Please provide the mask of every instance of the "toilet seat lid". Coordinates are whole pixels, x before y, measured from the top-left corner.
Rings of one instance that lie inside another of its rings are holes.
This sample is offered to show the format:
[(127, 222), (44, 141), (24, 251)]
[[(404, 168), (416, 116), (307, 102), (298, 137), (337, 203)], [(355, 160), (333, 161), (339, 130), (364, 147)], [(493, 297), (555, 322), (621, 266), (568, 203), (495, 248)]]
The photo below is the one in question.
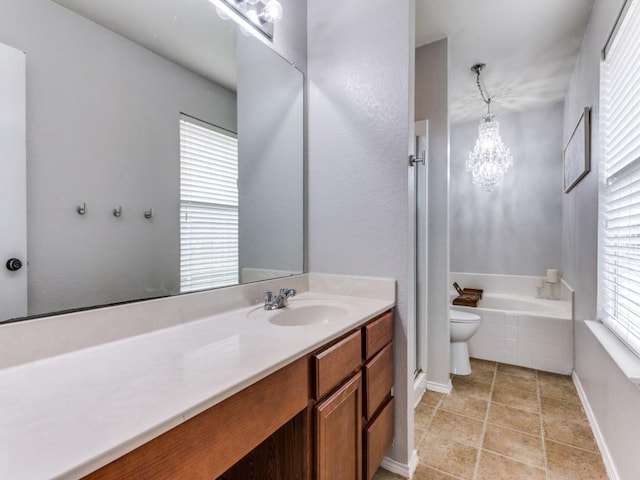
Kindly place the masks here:
[(481, 317), (479, 315), (472, 313), (455, 309), (450, 309), (450, 321), (454, 322), (463, 323), (471, 323), (480, 321)]

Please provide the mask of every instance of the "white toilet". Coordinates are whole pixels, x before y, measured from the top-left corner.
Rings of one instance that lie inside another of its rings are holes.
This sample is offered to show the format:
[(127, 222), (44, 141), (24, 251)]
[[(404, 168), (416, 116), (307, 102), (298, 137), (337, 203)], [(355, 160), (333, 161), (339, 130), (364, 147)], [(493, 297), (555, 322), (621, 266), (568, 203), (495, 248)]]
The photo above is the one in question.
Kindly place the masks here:
[(477, 314), (450, 308), (450, 373), (458, 375), (467, 375), (471, 374), (471, 370), (467, 342), (477, 331), (481, 322), (481, 316)]

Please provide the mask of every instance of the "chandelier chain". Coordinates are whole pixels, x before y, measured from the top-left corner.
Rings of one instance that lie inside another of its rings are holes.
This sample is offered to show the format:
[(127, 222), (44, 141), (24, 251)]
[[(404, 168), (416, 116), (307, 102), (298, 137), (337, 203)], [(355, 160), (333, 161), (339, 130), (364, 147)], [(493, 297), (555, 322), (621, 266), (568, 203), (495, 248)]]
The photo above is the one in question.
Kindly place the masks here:
[(484, 90), (482, 87), (480, 80), (480, 76), (482, 69), (486, 66), (483, 64), (476, 64), (471, 68), (476, 74), (476, 84), (479, 91), (481, 95), (482, 99), (487, 105), (487, 113), (490, 114), (490, 109), (492, 98), (485, 94)]
[(484, 102), (488, 105), (490, 104), (492, 99), (491, 98), (486, 96), (480, 82), (480, 72), (477, 73), (476, 83), (479, 90), (482, 98)]

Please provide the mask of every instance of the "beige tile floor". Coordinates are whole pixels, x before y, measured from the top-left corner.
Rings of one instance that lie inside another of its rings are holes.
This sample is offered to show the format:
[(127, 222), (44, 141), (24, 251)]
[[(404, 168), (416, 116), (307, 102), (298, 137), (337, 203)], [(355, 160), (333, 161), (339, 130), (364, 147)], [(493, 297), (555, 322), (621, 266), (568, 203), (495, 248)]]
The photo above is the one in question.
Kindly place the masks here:
[[(596, 443), (572, 381), (570, 377), (492, 362), (472, 359), (472, 374), (468, 376), (453, 376), (453, 392), (449, 395), (427, 392), (415, 410), (415, 439), (420, 461), (413, 480), (529, 480), (599, 480), (608, 478)], [(380, 469), (373, 480), (393, 480), (403, 478)]]

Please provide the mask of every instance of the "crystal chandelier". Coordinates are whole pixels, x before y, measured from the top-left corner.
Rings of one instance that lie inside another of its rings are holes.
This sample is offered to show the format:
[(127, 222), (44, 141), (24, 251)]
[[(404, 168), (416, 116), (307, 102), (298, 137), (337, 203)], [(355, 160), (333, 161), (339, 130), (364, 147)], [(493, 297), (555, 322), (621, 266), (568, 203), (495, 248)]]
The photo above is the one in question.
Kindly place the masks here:
[(499, 123), (490, 111), (491, 99), (485, 95), (480, 82), (480, 73), (486, 64), (477, 64), (470, 68), (476, 75), (476, 83), (483, 100), (487, 105), (487, 115), (482, 117), (479, 127), (479, 135), (474, 148), (466, 163), (466, 171), (471, 173), (473, 184), (489, 191), (502, 180), (505, 174), (514, 161), (509, 149), (503, 143), (499, 131)]

